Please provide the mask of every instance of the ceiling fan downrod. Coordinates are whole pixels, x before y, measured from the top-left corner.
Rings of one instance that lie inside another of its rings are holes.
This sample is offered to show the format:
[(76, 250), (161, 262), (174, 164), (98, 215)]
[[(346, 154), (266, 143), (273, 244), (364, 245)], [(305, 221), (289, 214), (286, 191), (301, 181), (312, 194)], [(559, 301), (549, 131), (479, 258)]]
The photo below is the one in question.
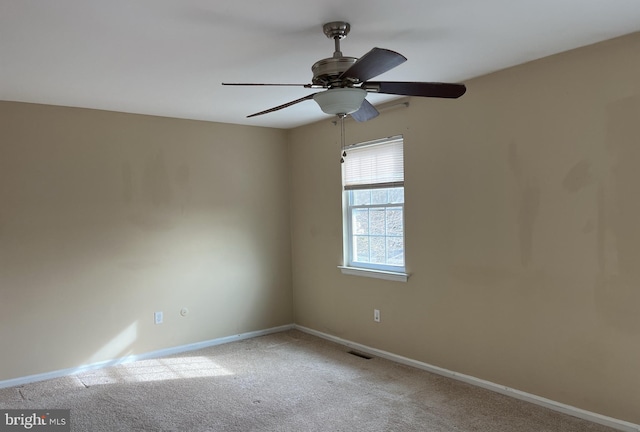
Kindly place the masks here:
[(323, 24), (323, 31), (325, 35), (329, 38), (334, 40), (334, 44), (335, 48), (333, 56), (335, 58), (341, 58), (343, 55), (341, 51), (340, 44), (340, 40), (346, 37), (350, 31), (350, 24), (346, 22), (338, 21)]

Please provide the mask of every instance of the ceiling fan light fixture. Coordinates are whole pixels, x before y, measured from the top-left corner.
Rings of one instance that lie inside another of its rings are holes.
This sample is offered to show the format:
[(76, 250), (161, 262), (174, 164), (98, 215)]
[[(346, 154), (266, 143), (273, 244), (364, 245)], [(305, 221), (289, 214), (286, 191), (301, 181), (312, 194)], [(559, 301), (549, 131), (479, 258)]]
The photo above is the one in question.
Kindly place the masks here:
[(358, 88), (335, 88), (314, 94), (313, 98), (318, 104), (323, 112), (332, 115), (345, 114), (350, 114), (359, 110), (367, 94), (366, 90)]

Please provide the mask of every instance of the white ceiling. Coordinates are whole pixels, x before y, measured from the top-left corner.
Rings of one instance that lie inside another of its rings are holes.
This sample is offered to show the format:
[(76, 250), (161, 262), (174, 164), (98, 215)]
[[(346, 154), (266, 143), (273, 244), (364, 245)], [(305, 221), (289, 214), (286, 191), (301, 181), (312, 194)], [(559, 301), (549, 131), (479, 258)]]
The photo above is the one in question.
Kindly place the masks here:
[[(343, 20), (351, 23), (351, 35), (341, 43), (344, 56), (360, 57), (375, 46), (398, 51), (409, 60), (376, 80), (459, 82), (517, 64), (640, 30), (640, 0), (232, 0), (0, 0), (0, 99), (158, 115), (172, 117), (287, 128), (309, 123), (326, 117), (313, 100), (270, 114), (247, 120), (245, 116), (304, 96), (315, 90), (293, 87), (238, 88), (221, 86), (222, 82), (310, 83), (312, 75), (310, 68), (315, 61), (333, 55), (333, 41), (325, 37), (321, 27), (324, 22)], [(375, 104), (389, 99), (379, 94), (367, 97)]]

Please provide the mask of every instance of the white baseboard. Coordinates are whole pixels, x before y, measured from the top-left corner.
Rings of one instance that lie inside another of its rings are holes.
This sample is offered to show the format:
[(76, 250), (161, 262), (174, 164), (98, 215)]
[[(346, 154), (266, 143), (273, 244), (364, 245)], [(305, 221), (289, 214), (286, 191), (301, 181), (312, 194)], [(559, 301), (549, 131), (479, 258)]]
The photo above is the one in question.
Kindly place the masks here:
[(6, 380), (0, 382), (0, 388), (13, 387), (50, 379), (77, 374), (85, 371), (98, 369), (119, 364), (129, 363), (140, 360), (145, 360), (162, 357), (205, 348), (237, 341), (248, 339), (289, 330), (294, 328), (293, 324), (282, 326), (209, 340), (150, 352), (137, 355), (133, 355), (85, 365), (38, 374)]
[(357, 350), (372, 355), (454, 379), (541, 406), (569, 415), (626, 432), (640, 432), (640, 425), (632, 423), (595, 413), (528, 393), (471, 376), (463, 374), (411, 359), (334, 336), (295, 324), (293, 328), (301, 331)]

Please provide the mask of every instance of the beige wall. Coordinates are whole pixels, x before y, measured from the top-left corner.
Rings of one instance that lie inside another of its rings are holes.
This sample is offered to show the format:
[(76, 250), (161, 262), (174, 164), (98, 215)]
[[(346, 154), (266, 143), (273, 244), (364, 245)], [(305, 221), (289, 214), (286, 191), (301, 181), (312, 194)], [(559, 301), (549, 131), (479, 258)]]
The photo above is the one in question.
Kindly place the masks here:
[[(292, 323), (292, 310), (287, 136), (285, 131), (58, 107), (0, 102), (0, 339), (1, 343), (0, 380), (40, 373)], [(153, 311), (164, 311), (164, 325), (153, 325)], [(191, 312), (184, 318), (178, 312), (185, 306)]]
[[(406, 263), (411, 276), (406, 284), (340, 274), (336, 266), (342, 262), (339, 145), (339, 128), (326, 121), (291, 131), (293, 270), (295, 322), (313, 329), (616, 418), (640, 424), (640, 138), (640, 33), (502, 71), (468, 82), (468, 93), (457, 101), (411, 98), (409, 108), (390, 109), (368, 124), (347, 123), (347, 143), (403, 134), (405, 139), (406, 189)], [(373, 323), (373, 308), (381, 309), (382, 323)]]

